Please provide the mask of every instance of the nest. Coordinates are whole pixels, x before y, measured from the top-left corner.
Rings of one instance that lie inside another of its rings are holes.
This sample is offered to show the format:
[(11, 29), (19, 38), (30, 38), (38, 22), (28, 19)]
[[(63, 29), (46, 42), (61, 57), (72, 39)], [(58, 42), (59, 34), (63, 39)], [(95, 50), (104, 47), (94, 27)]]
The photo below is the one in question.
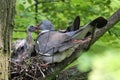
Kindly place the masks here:
[(41, 78), (44, 78), (46, 73), (44, 72), (49, 68), (47, 67), (41, 67), (41, 64), (45, 63), (40, 59), (40, 56), (34, 56), (36, 57), (32, 57), (24, 60), (24, 62), (19, 63), (13, 62), (9, 62), (11, 63), (10, 70), (10, 80), (41, 80)]

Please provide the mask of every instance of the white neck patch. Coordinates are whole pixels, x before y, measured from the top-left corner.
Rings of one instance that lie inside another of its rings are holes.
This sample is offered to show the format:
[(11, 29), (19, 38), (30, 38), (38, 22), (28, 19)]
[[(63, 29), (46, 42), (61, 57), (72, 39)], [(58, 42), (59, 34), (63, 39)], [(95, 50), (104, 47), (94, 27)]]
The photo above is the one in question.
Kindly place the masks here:
[(49, 32), (51, 30), (42, 30), (41, 33)]

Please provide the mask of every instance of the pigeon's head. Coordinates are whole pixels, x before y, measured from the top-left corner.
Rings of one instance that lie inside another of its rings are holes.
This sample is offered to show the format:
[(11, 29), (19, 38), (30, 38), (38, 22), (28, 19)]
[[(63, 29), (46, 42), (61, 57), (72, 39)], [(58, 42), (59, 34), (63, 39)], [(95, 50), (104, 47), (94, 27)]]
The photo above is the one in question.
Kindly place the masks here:
[(36, 27), (40, 30), (54, 30), (53, 24), (48, 20), (45, 20), (41, 21), (41, 23)]

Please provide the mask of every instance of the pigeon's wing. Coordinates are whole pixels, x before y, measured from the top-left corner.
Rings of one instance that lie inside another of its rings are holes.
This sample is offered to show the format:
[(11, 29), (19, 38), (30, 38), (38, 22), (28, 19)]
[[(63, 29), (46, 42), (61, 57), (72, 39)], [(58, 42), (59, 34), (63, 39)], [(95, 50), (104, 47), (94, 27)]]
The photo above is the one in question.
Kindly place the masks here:
[(65, 33), (63, 33), (55, 31), (50, 31), (43, 34), (38, 37), (37, 42), (35, 46), (36, 52), (42, 55), (51, 56), (54, 54), (56, 54), (65, 50), (75, 45), (77, 43), (73, 43), (72, 44), (71, 39), (73, 39), (75, 35), (76, 36), (77, 33), (82, 34), (80, 36), (82, 37), (80, 39), (84, 38), (85, 35), (83, 34), (87, 33), (86, 30), (88, 31), (90, 29), (86, 28), (85, 29), (83, 28), (80, 29), (76, 31), (73, 31)]
[(50, 31), (48, 32), (47, 32), (43, 34), (42, 33), (39, 37), (38, 35), (37, 41), (35, 46), (36, 52), (42, 55), (50, 56), (59, 51), (59, 47), (63, 45), (63, 43), (68, 41), (72, 38), (64, 33), (61, 33), (57, 31)]
[(60, 30), (58, 31), (64, 33), (69, 32), (79, 30), (80, 26), (80, 16), (76, 16), (76, 17), (73, 23), (64, 30)]
[[(65, 34), (71, 38), (71, 39), (75, 38), (75, 39), (79, 38), (77, 39), (84, 39), (86, 36), (88, 32), (92, 32), (93, 27), (100, 28), (104, 27), (107, 23), (107, 20), (102, 17), (99, 17), (95, 19), (89, 23), (82, 27), (78, 30), (65, 33)], [(73, 43), (72, 43), (69, 41), (67, 42), (62, 43), (59, 47), (59, 52), (61, 52), (77, 44)]]
[[(84, 39), (86, 36), (88, 32), (92, 32), (92, 30), (94, 27), (98, 28), (102, 28), (103, 27), (107, 24), (107, 20), (102, 17), (99, 17), (95, 19), (89, 23), (82, 27), (78, 30), (74, 31), (71, 31), (66, 33), (64, 33), (72, 39), (75, 39), (73, 38), (78, 39), (76, 38), (80, 39)], [(76, 45), (75, 43), (71, 43), (70, 41), (67, 41), (63, 43), (59, 46), (58, 50), (59, 48), (59, 52), (61, 52), (67, 49)]]
[(66, 32), (75, 31), (79, 29), (80, 25), (80, 16), (76, 16), (75, 20), (74, 21), (71, 26), (67, 27)]

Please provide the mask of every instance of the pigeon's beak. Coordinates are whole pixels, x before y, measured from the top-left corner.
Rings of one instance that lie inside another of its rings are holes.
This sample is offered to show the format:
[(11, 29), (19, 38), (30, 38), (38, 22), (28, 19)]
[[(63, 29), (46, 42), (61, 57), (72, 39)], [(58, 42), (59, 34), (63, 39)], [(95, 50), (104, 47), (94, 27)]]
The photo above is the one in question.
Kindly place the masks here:
[(35, 32), (38, 33), (39, 33), (39, 29), (40, 28), (36, 27)]
[(41, 32), (39, 31), (40, 29), (40, 24), (36, 26), (35, 31), (37, 33)]

